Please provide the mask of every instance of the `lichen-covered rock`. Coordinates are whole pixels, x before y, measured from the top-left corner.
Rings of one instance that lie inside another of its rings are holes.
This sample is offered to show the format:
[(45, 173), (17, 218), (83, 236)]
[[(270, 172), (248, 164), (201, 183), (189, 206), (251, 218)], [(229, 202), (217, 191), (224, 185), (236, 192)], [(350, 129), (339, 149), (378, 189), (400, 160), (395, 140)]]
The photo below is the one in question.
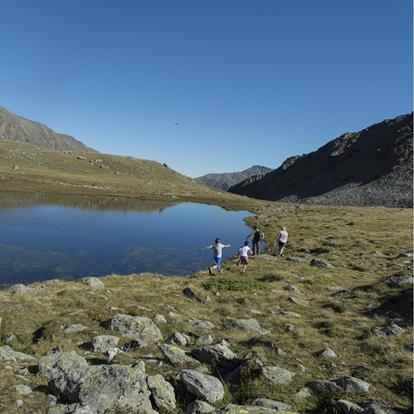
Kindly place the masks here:
[(215, 408), (209, 404), (203, 401), (197, 400), (187, 406), (186, 410), (186, 414), (209, 414), (214, 412)]
[(167, 359), (170, 363), (176, 366), (185, 365), (190, 365), (194, 366), (199, 364), (199, 362), (190, 356), (186, 354), (186, 352), (176, 346), (168, 344), (163, 344), (160, 348), (163, 353)]
[(310, 382), (309, 382), (308, 386), (314, 393), (319, 394), (329, 394), (333, 392), (340, 391), (341, 389), (335, 382), (327, 380), (314, 380)]
[(160, 314), (156, 314), (153, 319), (153, 320), (156, 325), (163, 325), (167, 324), (167, 321), (164, 315)]
[(166, 381), (162, 375), (156, 374), (158, 375), (147, 376), (147, 383), (152, 395), (153, 400), (155, 404), (158, 409), (163, 410), (170, 412), (175, 412), (176, 406), (176, 401), (174, 389), (172, 385), (167, 381)]
[(81, 324), (71, 324), (73, 325), (68, 325), (64, 330), (65, 333), (78, 333), (84, 331), (88, 329), (87, 327)]
[(265, 335), (269, 333), (269, 331), (263, 328), (256, 319), (251, 318), (249, 319), (237, 319), (232, 321), (231, 323), (227, 325), (227, 329), (238, 329), (243, 331), (249, 333), (256, 335), (261, 335), (259, 336)]
[(350, 377), (346, 377), (335, 380), (334, 383), (344, 390), (346, 392), (352, 394), (368, 394), (370, 385), (369, 383), (361, 379), (355, 377), (349, 376)]
[(180, 377), (186, 388), (189, 392), (199, 398), (205, 400), (210, 403), (215, 403), (221, 400), (224, 396), (224, 389), (223, 385), (219, 379), (210, 375), (204, 374), (198, 371), (194, 370), (183, 370)]
[(95, 337), (92, 340), (92, 345), (94, 352), (102, 352), (104, 353), (117, 347), (120, 338), (112, 335), (100, 335)]
[(190, 338), (188, 335), (180, 333), (181, 332), (174, 332), (174, 334), (169, 337), (167, 341), (167, 342), (176, 344), (181, 346), (185, 346), (189, 343), (190, 339)]
[(146, 317), (134, 316), (122, 314), (116, 314), (111, 321), (111, 329), (120, 332), (120, 333), (133, 339), (141, 346), (160, 341), (162, 339), (162, 335), (159, 329), (152, 320)]
[(90, 407), (92, 411), (98, 414), (103, 414), (119, 408), (133, 410), (140, 412), (152, 412), (152, 406), (149, 398), (150, 394), (146, 381), (146, 376), (141, 369), (122, 365), (99, 365), (91, 367), (79, 386), (79, 401), (82, 405)]
[(363, 413), (364, 409), (358, 405), (354, 403), (350, 402), (346, 400), (338, 400), (336, 403), (337, 407), (338, 407), (342, 414), (356, 414)]
[(263, 366), (261, 369), (261, 375), (268, 380), (271, 384), (275, 385), (279, 385), (288, 384), (292, 381), (296, 374), (286, 369), (276, 366)]
[(211, 331), (215, 327), (213, 323), (209, 321), (202, 320), (196, 319), (192, 319), (187, 322), (198, 331), (200, 331), (204, 333), (207, 333)]
[(27, 361), (29, 362), (34, 360), (35, 359), (33, 356), (20, 352), (14, 351), (13, 349), (6, 345), (7, 346), (1, 346), (0, 349), (0, 361)]
[(297, 414), (296, 412), (290, 411), (285, 410), (281, 411), (276, 410), (272, 408), (255, 406), (252, 405), (250, 406), (245, 405), (241, 406), (242, 405), (227, 404), (227, 405), (213, 412), (213, 414)]
[(192, 355), (200, 362), (228, 369), (233, 368), (237, 365), (238, 362), (236, 354), (230, 349), (228, 343), (224, 340), (217, 344), (204, 346), (206, 347), (197, 348), (192, 351)]
[(82, 357), (74, 353), (57, 352), (48, 354), (40, 359), (38, 365), (39, 373), (49, 379), (49, 389), (55, 394), (62, 397), (68, 402), (74, 403), (78, 402), (80, 385), (89, 371), (89, 366), (86, 360)]
[(251, 405), (256, 406), (274, 409), (278, 412), (284, 411), (292, 408), (292, 405), (290, 404), (279, 401), (263, 398), (258, 398), (254, 400), (253, 400), (251, 404)]
[(333, 265), (328, 262), (327, 260), (321, 258), (315, 259), (317, 258), (313, 259), (312, 259), (310, 263), (310, 266), (321, 268), (333, 268)]

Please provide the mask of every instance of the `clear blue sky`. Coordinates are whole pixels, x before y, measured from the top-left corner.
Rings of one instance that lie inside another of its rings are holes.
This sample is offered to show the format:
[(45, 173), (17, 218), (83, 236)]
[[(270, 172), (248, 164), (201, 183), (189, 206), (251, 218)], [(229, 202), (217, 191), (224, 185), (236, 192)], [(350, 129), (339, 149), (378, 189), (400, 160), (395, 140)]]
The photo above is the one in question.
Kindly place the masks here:
[(0, 56), (0, 104), (21, 115), (47, 124), (57, 131), (71, 134), (100, 151), (159, 160), (190, 176), (211, 172), (241, 170), (255, 163), (275, 167), (289, 156), (312, 151), (343, 132), (362, 129), (371, 124), (412, 110), (412, 0), (124, 0), (116, 1), (94, 0), (3, 0), (0, 5), (2, 50)]

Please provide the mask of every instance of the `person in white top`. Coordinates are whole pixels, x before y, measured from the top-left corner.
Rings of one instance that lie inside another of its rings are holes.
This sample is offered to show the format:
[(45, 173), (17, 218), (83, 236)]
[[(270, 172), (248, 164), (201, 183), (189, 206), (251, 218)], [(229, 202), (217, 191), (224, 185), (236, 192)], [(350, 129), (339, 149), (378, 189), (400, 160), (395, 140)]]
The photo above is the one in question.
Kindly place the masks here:
[(237, 263), (238, 264), (242, 263), (243, 264), (243, 268), (242, 273), (245, 273), (249, 262), (249, 258), (248, 257), (251, 252), (251, 250), (248, 244), (250, 243), (247, 241), (245, 241), (243, 246), (239, 249), (239, 259)]
[(277, 242), (279, 247), (279, 254), (282, 256), (284, 252), (285, 247), (288, 240), (288, 233), (286, 227), (282, 227), (277, 238)]
[(222, 259), (222, 252), (223, 248), (227, 248), (231, 246), (230, 244), (222, 244), (220, 239), (216, 238), (214, 244), (200, 249), (201, 250), (213, 249), (214, 255), (213, 260), (214, 258), (214, 265), (208, 267), (209, 272), (210, 276), (214, 274), (214, 269), (218, 269), (219, 273), (222, 273), (221, 265)]

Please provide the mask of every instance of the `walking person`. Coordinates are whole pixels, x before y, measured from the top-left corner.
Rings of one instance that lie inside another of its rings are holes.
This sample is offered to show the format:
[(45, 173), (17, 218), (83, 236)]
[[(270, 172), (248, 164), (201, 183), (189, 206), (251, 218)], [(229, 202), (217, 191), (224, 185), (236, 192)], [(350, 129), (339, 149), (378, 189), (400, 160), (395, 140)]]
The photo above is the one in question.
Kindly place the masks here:
[(277, 242), (279, 247), (279, 253), (282, 257), (283, 255), (286, 244), (288, 240), (288, 233), (286, 227), (283, 226), (280, 231), (277, 238)]
[(245, 238), (248, 239), (252, 236), (252, 249), (253, 255), (259, 255), (260, 253), (260, 242), (264, 240), (264, 233), (256, 226), (258, 225), (254, 225), (253, 230), (254, 231)]
[(245, 241), (243, 246), (239, 249), (239, 260), (237, 264), (241, 263), (243, 266), (242, 273), (244, 273), (246, 272), (249, 261), (249, 259), (248, 257), (251, 252), (251, 250), (248, 244), (250, 243), (247, 241)]
[(219, 238), (216, 238), (214, 244), (203, 248), (199, 250), (204, 250), (213, 249), (213, 253), (214, 255), (213, 257), (214, 263), (213, 265), (208, 267), (208, 270), (210, 275), (214, 275), (214, 270), (217, 269), (221, 275), (222, 271), (221, 267), (222, 259), (222, 252), (223, 248), (227, 248), (232, 246), (229, 244), (223, 244)]

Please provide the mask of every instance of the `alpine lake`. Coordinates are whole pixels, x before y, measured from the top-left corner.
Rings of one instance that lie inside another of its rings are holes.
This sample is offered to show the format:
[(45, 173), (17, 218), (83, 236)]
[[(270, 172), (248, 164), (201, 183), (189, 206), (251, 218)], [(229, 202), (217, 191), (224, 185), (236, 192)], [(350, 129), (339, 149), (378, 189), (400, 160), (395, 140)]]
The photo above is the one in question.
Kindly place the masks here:
[(243, 219), (251, 213), (244, 211), (230, 211), (217, 206), (186, 202), (179, 203), (111, 197), (64, 196), (40, 193), (1, 192), (0, 197), (0, 286), (18, 283), (27, 283), (55, 278), (66, 279), (75, 279), (88, 276), (100, 276), (112, 274), (127, 274), (148, 272), (169, 275), (189, 274), (207, 267), (212, 261), (212, 250), (200, 251), (200, 248), (213, 244), (215, 237), (232, 246), (223, 250), (223, 259), (234, 256), (250, 231)]

